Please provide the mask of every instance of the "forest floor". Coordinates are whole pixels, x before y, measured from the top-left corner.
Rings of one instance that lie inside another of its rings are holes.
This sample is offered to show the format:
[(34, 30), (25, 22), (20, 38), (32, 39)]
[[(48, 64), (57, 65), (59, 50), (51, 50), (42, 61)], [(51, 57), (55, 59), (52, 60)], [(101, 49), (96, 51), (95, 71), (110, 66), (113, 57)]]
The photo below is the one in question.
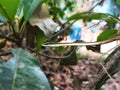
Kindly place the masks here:
[[(60, 64), (62, 60), (63, 59), (55, 59), (48, 57), (41, 56), (39, 57), (42, 69), (46, 75), (49, 81), (52, 88), (52, 90), (93, 90), (89, 88), (94, 84), (94, 83), (98, 78), (98, 77), (97, 73), (100, 66), (101, 66), (99, 60), (103, 60), (101, 58), (101, 54), (96, 53), (89, 51), (90, 56), (81, 56), (81, 53), (77, 52), (77, 63), (74, 65), (62, 65)], [(111, 78), (114, 80), (110, 80), (110, 79), (102, 86), (101, 90), (120, 90), (120, 88), (117, 88), (120, 86), (120, 72), (118, 72)], [(14, 43), (10, 42), (6, 42), (6, 45), (1, 50), (1, 52), (6, 51), (8, 51), (8, 48), (12, 48), (11, 47), (15, 48), (17, 47)], [(59, 57), (60, 55), (50, 50), (48, 51), (46, 51), (45, 54), (49, 55), (47, 56)], [(1, 58), (5, 61), (9, 59), (9, 56), (1, 56)], [(73, 56), (68, 60), (71, 61), (71, 60), (75, 58)], [(83, 51), (82, 52), (83, 54)], [(117, 86), (118, 84), (118, 87)]]
[[(78, 49), (77, 56), (77, 63), (74, 65), (61, 65), (61, 63), (62, 59), (57, 59), (49, 58), (52, 57), (53, 56), (54, 58), (57, 57), (61, 57), (60, 54), (56, 53), (51, 50), (44, 51), (44, 50), (40, 52), (44, 52), (46, 55), (51, 56), (49, 57), (47, 57), (39, 55), (40, 63), (42, 69), (46, 75), (49, 81), (52, 88), (52, 90), (95, 90), (90, 88), (92, 87), (90, 86), (95, 86), (95, 81), (98, 80), (98, 76), (99, 77), (97, 73), (99, 69), (100, 65), (101, 67), (100, 61), (104, 60), (101, 58), (101, 54), (92, 52), (93, 51), (89, 51), (89, 55), (84, 55), (82, 56)], [(120, 72), (118, 72), (110, 79), (104, 84), (100, 90), (120, 90)], [(6, 46), (3, 49), (3, 51), (7, 51), (9, 47), (15, 47), (14, 43), (10, 42), (7, 42)], [(7, 59), (8, 61), (9, 56), (1, 56), (2, 59), (6, 61)], [(73, 56), (68, 59), (68, 62), (71, 62), (72, 59), (74, 59), (74, 56)], [(105, 56), (104, 58), (106, 58)], [(83, 54), (83, 51), (82, 52)]]
[[(99, 69), (100, 65), (101, 67), (100, 61), (104, 60), (101, 58), (101, 54), (97, 53), (96, 53), (89, 51), (90, 56), (83, 55), (83, 57), (80, 52), (77, 52), (77, 63), (74, 65), (61, 65), (61, 63), (62, 59), (57, 59), (49, 58), (52, 57), (53, 56), (54, 58), (57, 57), (61, 57), (60, 54), (56, 53), (51, 50), (44, 51), (44, 50), (40, 52), (44, 52), (46, 55), (51, 56), (49, 57), (47, 57), (39, 55), (40, 63), (42, 69), (46, 75), (49, 81), (52, 88), (52, 90), (95, 90), (90, 88), (92, 87), (90, 86), (95, 86), (95, 81), (98, 80), (98, 76), (99, 77), (97, 73)], [(112, 75), (112, 79), (107, 80), (107, 81), (102, 87), (100, 90), (120, 90), (120, 71), (113, 76)], [(12, 47), (15, 46), (14, 44), (9, 42), (5, 48), (4, 46), (4, 51), (7, 51), (8, 49), (8, 47)], [(9, 57), (3, 56), (2, 55), (3, 60), (8, 60)], [(74, 59), (74, 56), (72, 56), (72, 57), (68, 59), (68, 63), (69, 62), (73, 59)], [(104, 58), (106, 58), (105, 56)]]
[[(100, 64), (96, 58), (96, 57), (94, 58), (90, 56), (91, 57), (87, 56), (81, 57), (78, 55), (80, 57), (77, 57), (77, 64), (75, 65), (60, 65), (61, 60), (58, 60), (41, 56), (40, 57), (42, 68), (48, 79), (52, 88), (52, 90), (93, 90), (95, 89), (90, 89), (91, 85), (95, 85), (93, 84), (98, 78), (97, 72), (100, 66)], [(113, 80), (109, 79), (102, 87), (100, 90), (120, 90), (119, 88), (120, 84), (120, 72), (119, 72), (112, 77)], [(55, 56), (53, 57), (59, 56), (59, 55), (51, 51), (47, 51), (46, 53), (51, 56)]]

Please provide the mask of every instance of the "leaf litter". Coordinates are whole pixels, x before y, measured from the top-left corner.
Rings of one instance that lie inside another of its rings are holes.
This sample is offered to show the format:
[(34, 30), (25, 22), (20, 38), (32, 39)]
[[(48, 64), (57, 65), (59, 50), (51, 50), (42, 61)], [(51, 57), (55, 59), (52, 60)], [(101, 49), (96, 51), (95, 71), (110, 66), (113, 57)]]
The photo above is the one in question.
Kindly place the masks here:
[[(97, 74), (100, 64), (94, 59), (89, 57), (85, 58), (83, 58), (79, 59), (76, 65), (70, 65), (64, 66), (66, 65), (60, 65), (60, 60), (56, 60), (51, 58), (43, 57), (45, 56), (40, 56), (41, 66), (49, 81), (52, 88), (52, 90), (92, 90), (91, 86), (94, 86), (95, 81), (98, 79), (98, 75)], [(111, 82), (113, 81), (109, 79), (101, 88), (100, 90), (117, 90), (117, 89), (114, 84), (114, 82)], [(120, 77), (119, 79), (120, 72), (116, 73), (113, 77), (113, 79), (118, 83), (116, 84), (120, 85)], [(57, 54), (52, 51), (48, 51), (47, 55), (48, 54), (50, 56), (59, 56), (59, 54)]]

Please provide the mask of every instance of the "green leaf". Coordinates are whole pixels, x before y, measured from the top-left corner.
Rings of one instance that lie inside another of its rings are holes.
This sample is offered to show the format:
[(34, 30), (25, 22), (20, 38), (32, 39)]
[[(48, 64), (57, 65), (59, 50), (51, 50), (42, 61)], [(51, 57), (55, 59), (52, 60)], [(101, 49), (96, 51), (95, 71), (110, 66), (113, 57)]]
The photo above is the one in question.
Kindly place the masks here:
[(64, 11), (60, 10), (62, 9), (58, 7), (52, 7), (54, 8), (50, 8), (50, 11), (55, 18), (58, 16), (60, 16), (62, 19), (65, 14)]
[(43, 31), (39, 29), (38, 28), (35, 32), (36, 42), (37, 46), (36, 50), (37, 54), (41, 49), (42, 44), (45, 42), (46, 38), (46, 37)]
[(23, 15), (23, 10), (24, 4), (24, 0), (20, 0), (20, 2), (19, 6), (17, 10), (16, 16), (20, 18), (19, 21)]
[(117, 3), (120, 4), (120, 0), (116, 0)]
[(119, 20), (115, 19), (117, 17), (113, 18), (114, 17), (109, 17), (111, 18), (106, 19), (107, 24), (109, 27), (113, 28), (116, 23), (118, 23), (118, 21)]
[[(110, 74), (109, 75), (113, 76), (111, 75), (113, 75), (119, 71), (120, 71), (120, 47), (119, 47), (113, 51), (105, 60), (104, 62), (106, 62), (103, 64), (107, 65), (107, 63), (111, 64), (108, 62), (114, 62), (111, 66), (110, 64), (110, 68), (106, 71)], [(99, 90), (104, 83), (109, 79), (108, 75), (105, 73), (99, 80), (96, 84), (95, 90)], [(99, 74), (101, 72), (98, 72), (98, 76)], [(112, 60), (114, 61), (111, 61)]]
[(55, 50), (56, 51), (60, 53), (62, 53), (64, 51), (65, 47), (61, 46), (60, 47), (56, 47)]
[(75, 14), (73, 15), (68, 18), (68, 22), (72, 20), (74, 20), (83, 19), (88, 21), (95, 20), (104, 20), (109, 22), (110, 24), (110, 22), (113, 23), (113, 21), (116, 22), (120, 22), (119, 18), (113, 16), (108, 14), (100, 13), (86, 12), (81, 13)]
[(0, 0), (0, 13), (7, 19), (11, 21), (14, 19), (16, 12), (18, 8), (18, 6), (20, 2), (20, 0)]
[(51, 90), (47, 79), (45, 75), (40, 68), (39, 60), (34, 57), (30, 54), (26, 52), (22, 49), (12, 49), (12, 52), (14, 57), (11, 58), (11, 59), (6, 62), (4, 62), (0, 61), (0, 90)]
[(113, 37), (117, 35), (118, 34), (118, 30), (106, 30), (104, 31), (98, 36), (97, 41), (102, 41)]
[(42, 4), (44, 0), (24, 0), (24, 9), (23, 9), (25, 21), (27, 21), (31, 16), (36, 9), (36, 8)]
[(103, 14), (101, 13), (96, 13), (88, 12), (85, 12), (81, 13), (75, 14), (68, 18), (68, 21), (81, 19), (88, 20), (97, 19), (101, 19)]

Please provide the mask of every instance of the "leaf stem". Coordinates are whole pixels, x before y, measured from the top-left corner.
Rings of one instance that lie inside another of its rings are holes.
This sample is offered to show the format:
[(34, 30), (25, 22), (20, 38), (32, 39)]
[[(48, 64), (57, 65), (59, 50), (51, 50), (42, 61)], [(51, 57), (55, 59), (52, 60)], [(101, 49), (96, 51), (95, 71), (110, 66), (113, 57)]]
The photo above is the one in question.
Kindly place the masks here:
[(22, 24), (22, 25), (19, 31), (20, 34), (23, 33), (23, 30), (25, 26), (26, 22), (25, 20)]

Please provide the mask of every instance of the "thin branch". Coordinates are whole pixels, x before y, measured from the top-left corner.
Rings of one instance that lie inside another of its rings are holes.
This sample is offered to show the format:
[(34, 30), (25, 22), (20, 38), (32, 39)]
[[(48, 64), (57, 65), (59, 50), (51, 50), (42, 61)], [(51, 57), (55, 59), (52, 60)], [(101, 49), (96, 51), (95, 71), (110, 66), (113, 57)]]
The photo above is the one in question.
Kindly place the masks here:
[[(100, 4), (103, 0), (100, 0), (97, 4), (92, 7), (89, 11), (92, 11), (96, 6)], [(94, 0), (94, 1), (95, 1), (96, 0)]]
[(102, 21), (101, 20), (95, 24), (92, 25), (86, 28), (86, 30), (87, 30), (100, 24)]
[(10, 24), (12, 28), (13, 33), (15, 37), (16, 39), (17, 37), (17, 35), (13, 24), (11, 22)]
[(12, 54), (12, 52), (8, 52), (10, 51), (6, 52), (0, 53), (0, 56), (5, 56), (11, 54)]
[[(39, 53), (39, 55), (49, 58), (55, 59), (59, 60), (57, 59), (65, 59), (71, 56), (75, 50), (76, 48), (77, 47), (73, 47), (73, 48), (69, 54), (65, 56), (56, 57), (54, 56), (50, 56), (46, 54), (42, 53)], [(33, 52), (34, 52), (36, 51), (30, 48), (26, 48)]]
[(120, 36), (116, 36), (114, 37), (106, 40), (95, 42), (91, 42), (79, 43), (80, 42), (76, 43), (54, 43), (50, 42), (52, 43), (46, 43), (42, 45), (45, 47), (53, 47), (66, 46), (85, 46), (98, 45), (105, 44), (116, 40), (120, 40)]
[(108, 76), (115, 85), (117, 89), (118, 90), (119, 90), (120, 87), (118, 83), (116, 83), (116, 82), (108, 72), (105, 66), (101, 63), (100, 64), (102, 67), (104, 71)]
[[(66, 27), (61, 30), (58, 31), (60, 32), (58, 32), (47, 39), (46, 42), (47, 42), (61, 33), (69, 28), (72, 24), (76, 22), (76, 20), (71, 23)], [(64, 24), (65, 25), (67, 22)]]
[(0, 37), (3, 38), (4, 38), (8, 40), (16, 43), (17, 41), (18, 43), (18, 40), (10, 38), (11, 37), (7, 37), (4, 35), (0, 34)]

